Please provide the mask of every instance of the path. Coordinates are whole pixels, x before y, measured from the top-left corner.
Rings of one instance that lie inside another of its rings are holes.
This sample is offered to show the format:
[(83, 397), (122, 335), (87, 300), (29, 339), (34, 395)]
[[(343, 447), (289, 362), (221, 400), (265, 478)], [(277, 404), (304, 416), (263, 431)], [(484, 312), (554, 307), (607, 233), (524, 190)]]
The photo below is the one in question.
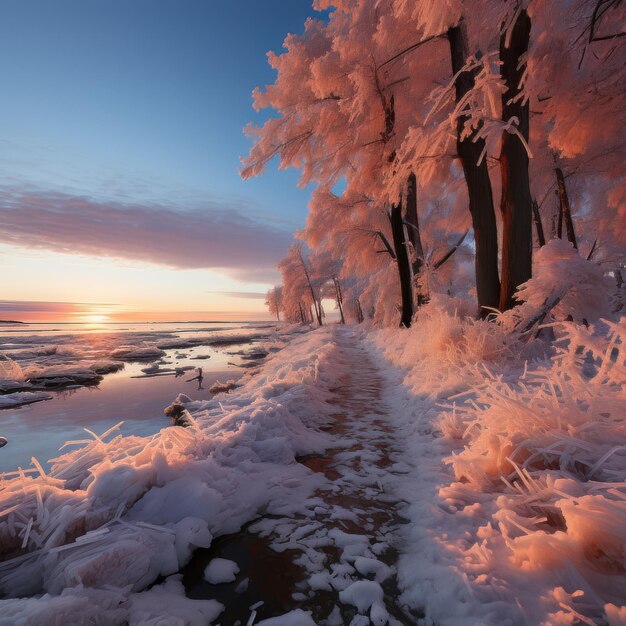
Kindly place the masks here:
[[(197, 551), (183, 573), (188, 596), (192, 598), (215, 598), (227, 607), (218, 620), (222, 626), (246, 625), (299, 608), (310, 612), (319, 625), (414, 624), (420, 616), (399, 605), (395, 571), (399, 528), (405, 521), (399, 512), (401, 506), (386, 483), (399, 466), (396, 462), (402, 446), (394, 435), (382, 397), (383, 379), (355, 333), (348, 329), (337, 329), (334, 334), (341, 357), (352, 363), (350, 373), (338, 379), (332, 402), (339, 409), (335, 422), (326, 429), (343, 443), (340, 448), (330, 450), (324, 455), (312, 455), (298, 460), (313, 471), (323, 473), (327, 483), (304, 503), (297, 503), (300, 512), (283, 516), (265, 516), (244, 527), (239, 533), (217, 538), (209, 549)], [(217, 557), (236, 561), (241, 571), (234, 583), (210, 586), (201, 575), (208, 562)]]

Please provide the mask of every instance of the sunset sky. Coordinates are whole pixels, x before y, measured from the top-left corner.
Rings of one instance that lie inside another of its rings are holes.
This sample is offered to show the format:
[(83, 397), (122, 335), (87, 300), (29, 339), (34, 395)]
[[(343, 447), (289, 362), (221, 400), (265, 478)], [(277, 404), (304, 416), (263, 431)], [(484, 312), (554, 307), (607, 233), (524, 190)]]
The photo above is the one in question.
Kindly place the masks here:
[(264, 294), (279, 278), (274, 265), (285, 254), (295, 229), (303, 225), (309, 193), (296, 188), (297, 173), (270, 171), (263, 177), (243, 182), (238, 175), (239, 159), (250, 147), (241, 130), (248, 121), (262, 122), (265, 114), (256, 114), (251, 107), (251, 89), (275, 79), (265, 55), (269, 49), (280, 50), (286, 32), (301, 32), (305, 18), (312, 13), (310, 0), (273, 0), (271, 13), (264, 2), (238, 0), (222, 3), (199, 0), (164, 1), (160, 0), (4, 0), (0, 5), (0, 262), (3, 278), (0, 299), (0, 319), (70, 320), (101, 316), (116, 320), (265, 317)]

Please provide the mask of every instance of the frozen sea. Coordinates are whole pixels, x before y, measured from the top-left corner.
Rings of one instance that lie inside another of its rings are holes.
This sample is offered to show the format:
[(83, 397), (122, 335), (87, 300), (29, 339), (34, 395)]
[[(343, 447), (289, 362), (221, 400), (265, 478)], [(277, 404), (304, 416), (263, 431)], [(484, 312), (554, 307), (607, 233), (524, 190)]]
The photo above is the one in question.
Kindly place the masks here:
[[(59, 448), (65, 441), (89, 437), (84, 428), (100, 434), (121, 421), (120, 433), (149, 436), (172, 422), (162, 411), (181, 392), (196, 400), (212, 398), (209, 389), (214, 382), (238, 378), (254, 360), (245, 358), (247, 354), (259, 350), (262, 342), (270, 338), (275, 327), (272, 323), (187, 322), (183, 323), (33, 324), (0, 326), (0, 353), (19, 365), (24, 377), (43, 371), (64, 371), (76, 367), (89, 367), (94, 363), (123, 362), (122, 370), (104, 375), (97, 385), (47, 390), (52, 399), (27, 405), (0, 410), (0, 435), (9, 441), (0, 451), (0, 472), (29, 467), (33, 456), (45, 467), (47, 460), (58, 455)], [(164, 354), (135, 361), (132, 356), (122, 360), (118, 353), (137, 348), (161, 349)], [(203, 369), (203, 382), (199, 389), (197, 381), (187, 382), (197, 374), (198, 366)], [(155, 369), (161, 375), (147, 376), (142, 370)], [(181, 374), (180, 368), (193, 368)], [(178, 368), (178, 373), (167, 371)]]

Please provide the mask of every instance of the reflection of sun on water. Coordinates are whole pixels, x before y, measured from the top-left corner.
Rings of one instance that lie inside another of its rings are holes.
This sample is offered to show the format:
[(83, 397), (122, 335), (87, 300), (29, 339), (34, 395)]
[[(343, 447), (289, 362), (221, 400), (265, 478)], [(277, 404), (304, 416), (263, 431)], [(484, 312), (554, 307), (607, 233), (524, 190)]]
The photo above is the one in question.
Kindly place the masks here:
[(90, 325), (95, 325), (104, 323), (110, 320), (109, 315), (99, 314), (88, 314), (83, 317), (84, 323)]

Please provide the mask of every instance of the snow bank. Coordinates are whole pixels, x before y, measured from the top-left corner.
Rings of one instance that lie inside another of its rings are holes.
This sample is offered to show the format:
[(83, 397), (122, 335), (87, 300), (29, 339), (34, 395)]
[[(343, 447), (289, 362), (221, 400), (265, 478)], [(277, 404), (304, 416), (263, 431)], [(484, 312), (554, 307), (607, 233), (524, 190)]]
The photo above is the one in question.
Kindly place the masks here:
[[(551, 346), (510, 333), (504, 324), (459, 319), (452, 310), (424, 308), (410, 331), (386, 330), (373, 333), (372, 351), (388, 361), (386, 400), (395, 408), (395, 419), (411, 451), (413, 468), (406, 476), (396, 476), (396, 491), (407, 503), (406, 545), (397, 570), (404, 600), (416, 608), (424, 606), (427, 618), (439, 624), (534, 624), (619, 623), (626, 604), (626, 391), (626, 317), (617, 322), (602, 321), (588, 328), (571, 323), (552, 325), (557, 340)], [(577, 314), (591, 316), (591, 306)]]
[(172, 576), (187, 562), (194, 547), (207, 547), (215, 535), (237, 531), (243, 523), (253, 518), (261, 508), (270, 513), (287, 502), (302, 501), (324, 480), (295, 461), (295, 456), (322, 451), (332, 441), (317, 428), (327, 422), (335, 409), (326, 401), (338, 374), (333, 358), (336, 350), (329, 331), (323, 329), (294, 339), (282, 352), (270, 356), (259, 373), (224, 399), (193, 403), (194, 421), (189, 428), (169, 427), (151, 437), (116, 436), (114, 430), (66, 445), (77, 448), (52, 461), (48, 475), (34, 458), (34, 469), (2, 475), (0, 488), (0, 591), (11, 597), (47, 594), (33, 600), (7, 599), (0, 601), (0, 615), (18, 615), (29, 624), (47, 608), (67, 605), (68, 616), (88, 603), (95, 619), (104, 614), (110, 623), (123, 623), (151, 605), (133, 596), (160, 576)]

